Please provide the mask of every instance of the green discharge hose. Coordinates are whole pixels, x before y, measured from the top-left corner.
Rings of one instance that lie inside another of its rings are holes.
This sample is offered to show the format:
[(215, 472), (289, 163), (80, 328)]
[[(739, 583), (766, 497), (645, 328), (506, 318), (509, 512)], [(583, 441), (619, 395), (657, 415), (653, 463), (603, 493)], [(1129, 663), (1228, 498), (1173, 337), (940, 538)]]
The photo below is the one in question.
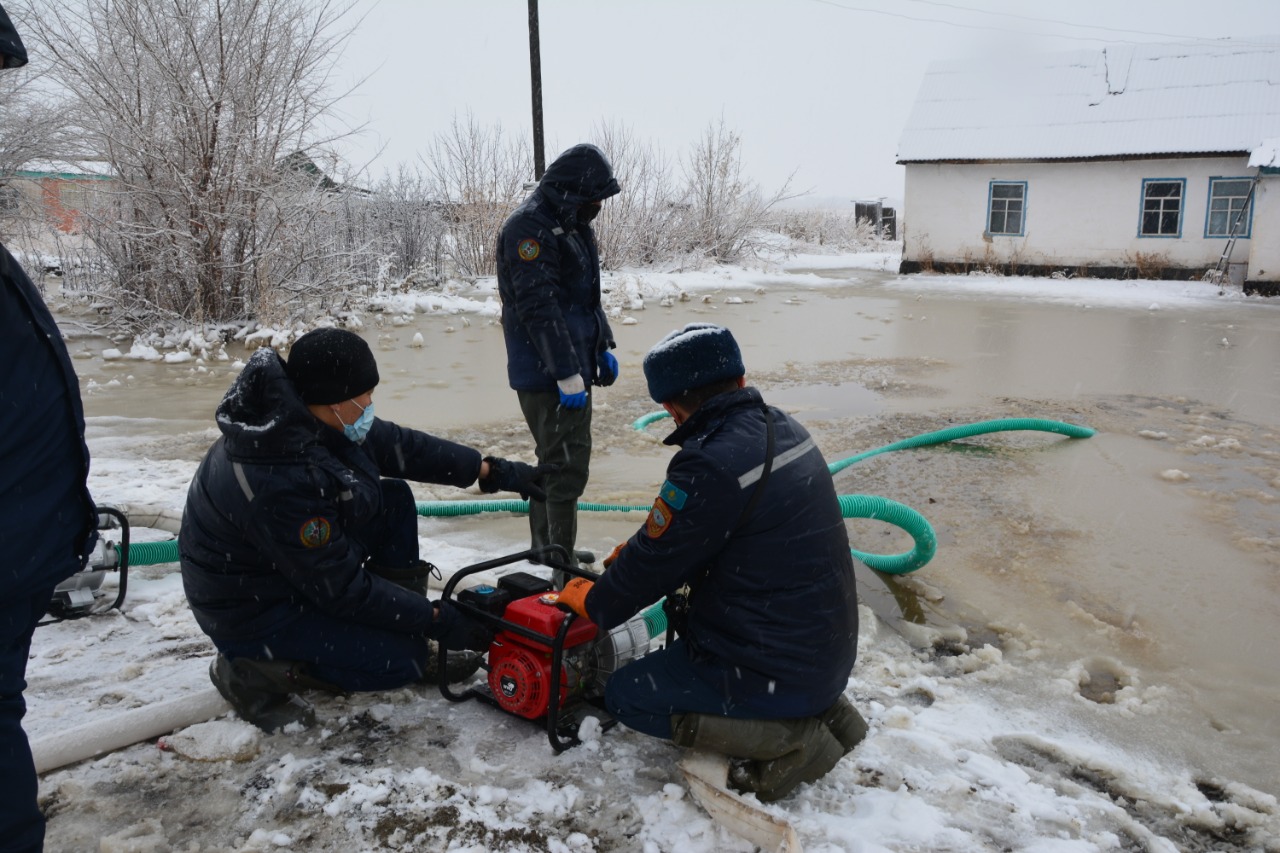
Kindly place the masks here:
[[(903, 574), (916, 570), (929, 562), (936, 552), (937, 542), (934, 530), (926, 518), (910, 507), (883, 497), (856, 494), (837, 496), (843, 517), (880, 520), (898, 527), (912, 536), (915, 544), (911, 551), (893, 555), (875, 555), (851, 549), (853, 554), (874, 570), (890, 574)], [(916, 436), (855, 455), (827, 465), (833, 475), (862, 460), (887, 452), (933, 445), (995, 432), (1028, 430), (1048, 432), (1075, 438), (1088, 438), (1096, 433), (1092, 428), (1047, 419), (1015, 418), (992, 420), (957, 426)], [(525, 500), (494, 500), (442, 501), (418, 502), (417, 513), (425, 517), (452, 517), (490, 512), (527, 513), (530, 504)], [(177, 541), (130, 543), (129, 564), (135, 566), (177, 562), (179, 558)], [(617, 505), (579, 501), (576, 508), (583, 512), (616, 512), (649, 511), (650, 505)], [(664, 411), (657, 411), (637, 419), (632, 426), (638, 431), (669, 415)], [(652, 609), (644, 613), (646, 624), (652, 632), (657, 619), (665, 625), (665, 616), (659, 606), (655, 615)]]

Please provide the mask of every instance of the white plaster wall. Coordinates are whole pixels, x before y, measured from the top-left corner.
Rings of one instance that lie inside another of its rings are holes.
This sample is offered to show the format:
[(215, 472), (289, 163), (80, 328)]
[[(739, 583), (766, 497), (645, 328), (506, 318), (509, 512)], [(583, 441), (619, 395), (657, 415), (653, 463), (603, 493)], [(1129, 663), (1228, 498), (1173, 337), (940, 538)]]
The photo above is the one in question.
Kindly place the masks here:
[[(1265, 175), (1255, 190), (1254, 207), (1254, 235), (1260, 238), (1250, 241), (1248, 280), (1260, 282), (1280, 282), (1280, 175)], [(1265, 239), (1259, 236), (1268, 235)]]
[[(1244, 177), (1254, 174), (1243, 157), (1229, 157), (1054, 163), (906, 164), (904, 260), (921, 262), (931, 254), (935, 263), (953, 263), (967, 258), (980, 263), (989, 247), (996, 261), (1071, 267), (1086, 265), (1134, 266), (1138, 253), (1165, 256), (1164, 264), (1180, 267), (1215, 266), (1226, 242), (1223, 238), (1204, 238), (1209, 177)], [(1139, 237), (1143, 179), (1186, 179), (1181, 238)], [(989, 181), (1027, 181), (1024, 236), (985, 236)], [(1254, 243), (1280, 244), (1280, 215), (1255, 217), (1252, 239), (1239, 239), (1231, 257), (1234, 262), (1245, 262)], [(1280, 204), (1280, 189), (1273, 188), (1269, 204)], [(1265, 237), (1260, 231), (1262, 224), (1270, 229)]]

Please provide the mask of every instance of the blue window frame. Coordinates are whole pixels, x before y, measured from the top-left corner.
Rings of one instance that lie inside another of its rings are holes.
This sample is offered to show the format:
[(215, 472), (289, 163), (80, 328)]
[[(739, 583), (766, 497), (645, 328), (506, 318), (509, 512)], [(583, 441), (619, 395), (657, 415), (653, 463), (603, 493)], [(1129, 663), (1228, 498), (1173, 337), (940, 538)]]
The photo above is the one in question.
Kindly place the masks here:
[(1027, 181), (993, 181), (989, 185), (986, 233), (993, 235), (1021, 236), (1024, 234)]
[(1248, 197), (1254, 180), (1249, 177), (1210, 177), (1209, 182), (1208, 205), (1206, 212), (1205, 238), (1226, 238), (1230, 236), (1234, 224), (1236, 237), (1249, 239), (1251, 232), (1252, 205)]
[(1162, 178), (1158, 179), (1144, 179), (1142, 183), (1142, 209), (1138, 237), (1177, 238), (1181, 236), (1186, 179), (1182, 178)]

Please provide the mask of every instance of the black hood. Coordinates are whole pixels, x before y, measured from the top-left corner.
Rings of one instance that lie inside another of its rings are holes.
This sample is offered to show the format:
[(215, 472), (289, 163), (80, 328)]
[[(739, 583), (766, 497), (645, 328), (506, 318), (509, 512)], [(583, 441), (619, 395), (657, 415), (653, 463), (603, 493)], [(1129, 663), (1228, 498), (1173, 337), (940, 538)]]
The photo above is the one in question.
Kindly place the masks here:
[(254, 353), (244, 369), (226, 393), (216, 412), (217, 425), (226, 438), (227, 448), (233, 457), (252, 458), (291, 456), (310, 446), (323, 441), (329, 431), (341, 439), (341, 434), (324, 425), (307, 408), (293, 383), (286, 374), (284, 362), (274, 350), (263, 348)]
[(26, 65), (28, 61), (27, 53), (21, 39), (4, 9), (0, 5), (0, 68), (16, 68)]
[(575, 212), (584, 203), (603, 200), (619, 193), (620, 187), (613, 175), (612, 167), (603, 152), (595, 145), (584, 143), (573, 146), (565, 151), (548, 167), (539, 184), (540, 191), (557, 207), (566, 212)]

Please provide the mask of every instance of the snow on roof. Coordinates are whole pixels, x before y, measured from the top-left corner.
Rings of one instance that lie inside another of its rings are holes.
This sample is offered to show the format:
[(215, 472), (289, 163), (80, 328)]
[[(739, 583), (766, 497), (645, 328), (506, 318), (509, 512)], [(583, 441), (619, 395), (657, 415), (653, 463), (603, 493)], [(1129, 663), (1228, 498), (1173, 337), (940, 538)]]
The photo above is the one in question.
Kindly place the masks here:
[(1103, 49), (1034, 55), (1001, 54), (978, 60), (947, 60), (931, 63), (899, 143), (898, 162), (982, 159), (1042, 159), (1161, 154), (1252, 151), (1265, 139), (1280, 135), (1280, 37), (1269, 36), (1243, 41), (1111, 45)]
[(1272, 137), (1264, 141), (1252, 150), (1248, 166), (1252, 168), (1280, 168), (1280, 137)]
[(25, 176), (46, 175), (98, 177), (110, 177), (112, 172), (108, 162), (94, 158), (86, 159), (45, 159), (28, 161), (22, 164), (17, 171)]

